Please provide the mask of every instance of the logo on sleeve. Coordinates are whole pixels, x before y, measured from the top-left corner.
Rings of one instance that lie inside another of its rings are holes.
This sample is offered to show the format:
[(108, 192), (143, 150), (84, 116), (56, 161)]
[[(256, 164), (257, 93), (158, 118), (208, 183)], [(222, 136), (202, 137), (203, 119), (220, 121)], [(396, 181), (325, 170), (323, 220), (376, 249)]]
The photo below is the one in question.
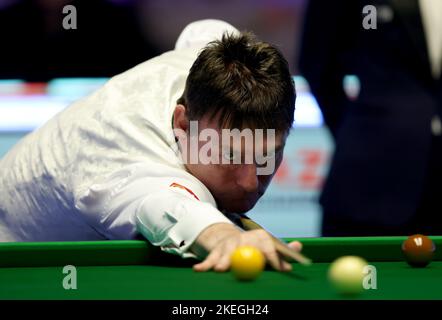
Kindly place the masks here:
[(195, 194), (195, 193), (188, 188), (182, 185), (175, 182), (173, 182), (170, 186), (170, 187), (174, 187), (182, 189), (186, 191), (192, 195), (198, 200), (200, 200)]

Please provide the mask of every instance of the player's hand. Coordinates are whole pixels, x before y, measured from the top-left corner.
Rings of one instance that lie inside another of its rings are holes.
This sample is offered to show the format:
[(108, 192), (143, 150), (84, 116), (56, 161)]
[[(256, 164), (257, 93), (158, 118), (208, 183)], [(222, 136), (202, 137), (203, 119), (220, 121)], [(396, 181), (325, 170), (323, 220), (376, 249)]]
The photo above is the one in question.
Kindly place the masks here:
[[(207, 256), (202, 262), (194, 265), (194, 271), (207, 271), (212, 269), (218, 272), (223, 272), (229, 270), (230, 266), (230, 259), (233, 252), (237, 247), (244, 245), (250, 245), (255, 247), (261, 251), (265, 257), (267, 262), (276, 270), (281, 271), (292, 271), (292, 265), (286, 261), (286, 257), (282, 256), (277, 252), (271, 235), (264, 230), (239, 231), (235, 226), (228, 224), (221, 223), (210, 226), (200, 234), (191, 250), (201, 256), (202, 251), (206, 251)], [(288, 244), (291, 248), (300, 251), (302, 248), (301, 242), (295, 241)]]

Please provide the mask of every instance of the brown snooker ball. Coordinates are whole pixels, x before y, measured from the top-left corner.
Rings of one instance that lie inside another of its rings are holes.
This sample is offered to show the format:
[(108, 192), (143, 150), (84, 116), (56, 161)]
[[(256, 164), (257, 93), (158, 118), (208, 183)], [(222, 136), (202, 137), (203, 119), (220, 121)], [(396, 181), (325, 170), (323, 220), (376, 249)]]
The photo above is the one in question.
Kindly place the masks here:
[(433, 258), (435, 250), (435, 245), (433, 241), (426, 236), (419, 234), (414, 235), (410, 236), (402, 243), (402, 251), (408, 264), (413, 267), (425, 267), (430, 263)]

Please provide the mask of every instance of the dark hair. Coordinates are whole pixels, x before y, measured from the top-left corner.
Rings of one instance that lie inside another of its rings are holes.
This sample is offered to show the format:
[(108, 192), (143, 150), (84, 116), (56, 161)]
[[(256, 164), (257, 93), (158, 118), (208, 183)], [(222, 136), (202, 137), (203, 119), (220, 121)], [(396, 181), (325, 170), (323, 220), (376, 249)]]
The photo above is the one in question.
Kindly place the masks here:
[(279, 50), (267, 43), (258, 41), (252, 33), (243, 33), (236, 35), (225, 33), (221, 39), (209, 43), (200, 53), (190, 69), (183, 94), (177, 103), (185, 105), (189, 120), (198, 120), (205, 115), (209, 115), (211, 120), (218, 114), (220, 115), (218, 125), (222, 128), (242, 128), (246, 127), (289, 131), (294, 119), (295, 102), (296, 96), (293, 80), (290, 74), (287, 62)]

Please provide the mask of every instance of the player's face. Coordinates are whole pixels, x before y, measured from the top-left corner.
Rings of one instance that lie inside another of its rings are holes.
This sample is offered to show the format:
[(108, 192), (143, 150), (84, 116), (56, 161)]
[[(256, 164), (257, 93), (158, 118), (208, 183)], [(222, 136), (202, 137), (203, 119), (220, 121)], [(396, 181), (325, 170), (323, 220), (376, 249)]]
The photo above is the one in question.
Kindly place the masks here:
[[(204, 118), (197, 123), (200, 134), (206, 128), (212, 129), (219, 134), (219, 148), (214, 149), (213, 140), (209, 145), (207, 140), (198, 141), (199, 161), (203, 155), (209, 154), (211, 160), (216, 159), (220, 161), (200, 161), (192, 164), (190, 160), (186, 165), (188, 171), (201, 181), (210, 191), (216, 200), (220, 210), (231, 212), (242, 213), (251, 210), (264, 193), (281, 163), (287, 134), (277, 133), (272, 137), (268, 137), (264, 134), (263, 139), (256, 139), (256, 135), (252, 129), (253, 138), (251, 142), (242, 137), (236, 145), (231, 138), (229, 143), (222, 143), (222, 131), (216, 126), (216, 119), (210, 122)], [(208, 146), (212, 147), (208, 152)], [(267, 174), (257, 174), (263, 172)]]

